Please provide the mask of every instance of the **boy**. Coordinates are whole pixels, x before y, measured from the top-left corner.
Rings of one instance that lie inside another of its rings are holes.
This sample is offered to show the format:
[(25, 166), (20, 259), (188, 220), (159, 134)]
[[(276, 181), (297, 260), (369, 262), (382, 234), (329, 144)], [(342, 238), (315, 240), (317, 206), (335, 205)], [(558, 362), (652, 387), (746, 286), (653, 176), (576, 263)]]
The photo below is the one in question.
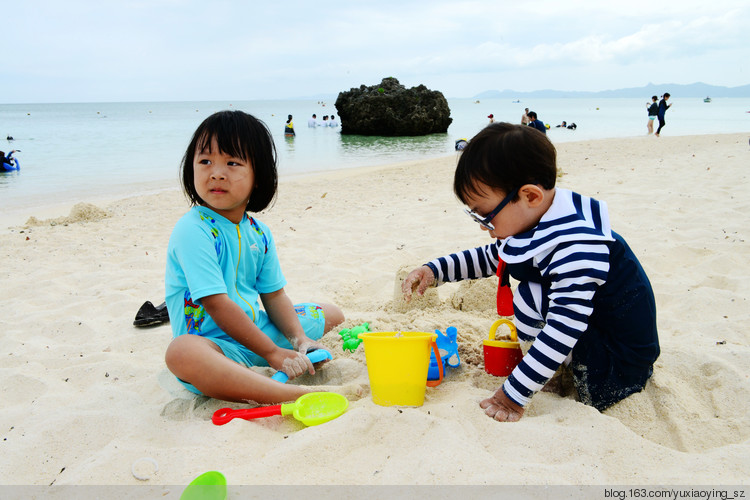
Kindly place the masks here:
[(500, 421), (518, 421), (534, 393), (543, 388), (562, 364), (569, 365), (581, 401), (601, 411), (635, 392), (641, 391), (653, 371), (653, 364), (659, 354), (654, 296), (647, 276), (625, 241), (610, 229), (606, 204), (567, 190), (556, 188), (556, 150), (550, 141), (527, 126), (497, 123), (485, 128), (472, 139), (463, 151), (454, 177), (454, 190), (459, 199), (470, 208), (466, 211), (496, 241), (485, 246), (436, 259), (411, 272), (401, 286), (407, 301), (414, 290), (421, 296), (430, 284), (492, 276), (504, 262), (510, 275), (520, 282), (513, 300), (516, 325), (520, 339), (534, 342), (521, 362), (494, 395), (480, 403), (486, 414)]

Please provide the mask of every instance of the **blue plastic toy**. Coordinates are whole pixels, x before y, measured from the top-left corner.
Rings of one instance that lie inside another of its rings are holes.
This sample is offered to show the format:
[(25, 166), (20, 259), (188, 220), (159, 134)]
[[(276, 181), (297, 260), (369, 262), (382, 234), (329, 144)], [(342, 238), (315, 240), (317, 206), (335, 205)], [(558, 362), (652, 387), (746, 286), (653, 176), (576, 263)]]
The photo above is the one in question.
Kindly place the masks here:
[(350, 352), (354, 352), (363, 341), (357, 337), (361, 333), (370, 332), (369, 323), (363, 323), (350, 329), (342, 329), (339, 333), (343, 341), (342, 350), (347, 350)]
[[(324, 349), (317, 349), (317, 350), (310, 352), (306, 354), (312, 363), (316, 363), (328, 359), (332, 359), (331, 353)], [(287, 374), (281, 371), (277, 371), (271, 378), (282, 383), (286, 383), (289, 378)]]
[[(458, 352), (457, 337), (457, 329), (451, 326), (447, 328), (445, 335), (438, 329), (434, 330), (437, 335), (436, 343), (440, 352), (444, 368), (447, 367), (455, 368), (460, 365), (460, 361)], [(439, 370), (436, 358), (434, 352), (431, 352), (430, 363), (427, 380), (439, 380)]]

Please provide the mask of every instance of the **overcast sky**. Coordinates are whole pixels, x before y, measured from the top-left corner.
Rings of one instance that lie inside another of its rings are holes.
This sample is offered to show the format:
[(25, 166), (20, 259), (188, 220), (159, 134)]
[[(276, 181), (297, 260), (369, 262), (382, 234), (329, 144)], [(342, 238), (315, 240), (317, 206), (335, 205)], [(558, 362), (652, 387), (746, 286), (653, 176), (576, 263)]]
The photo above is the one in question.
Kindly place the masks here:
[(90, 1), (82, 0), (0, 0), (3, 25), (2, 102), (61, 102), (284, 99), (332, 94), (363, 84), (374, 85), (387, 75), (410, 87), (421, 83), (450, 97), (471, 97), (486, 90), (511, 89), (521, 91), (545, 89), (594, 91), (666, 83), (706, 83), (733, 87), (750, 83), (750, 0), (682, 0), (652, 1), (561, 0), (409, 1), (193, 0)]

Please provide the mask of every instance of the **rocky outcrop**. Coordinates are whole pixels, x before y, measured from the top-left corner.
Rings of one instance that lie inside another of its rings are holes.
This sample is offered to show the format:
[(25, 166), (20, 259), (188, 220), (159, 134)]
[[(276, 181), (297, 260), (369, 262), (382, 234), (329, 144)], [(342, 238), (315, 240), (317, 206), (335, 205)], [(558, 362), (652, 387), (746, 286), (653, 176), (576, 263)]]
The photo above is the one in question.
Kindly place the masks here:
[(429, 90), (423, 85), (407, 89), (394, 78), (383, 78), (381, 84), (368, 87), (364, 85), (339, 94), (335, 103), (341, 123), (341, 134), (389, 136), (415, 136), (436, 133), (445, 133), (452, 121), (447, 101), (441, 92)]

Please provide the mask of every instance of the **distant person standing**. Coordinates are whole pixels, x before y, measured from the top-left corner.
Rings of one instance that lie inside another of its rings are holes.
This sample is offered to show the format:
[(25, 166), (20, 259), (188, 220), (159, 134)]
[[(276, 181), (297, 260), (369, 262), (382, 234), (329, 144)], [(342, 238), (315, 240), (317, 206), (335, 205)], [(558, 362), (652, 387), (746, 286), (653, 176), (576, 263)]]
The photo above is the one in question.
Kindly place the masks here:
[(523, 114), (522, 113), (521, 124), (525, 125), (529, 125), (529, 124), (531, 120), (529, 117), (529, 108), (525, 108), (525, 110)]
[(655, 96), (652, 96), (652, 102), (647, 104), (648, 120), (647, 125), (648, 135), (653, 134), (653, 124), (658, 115), (658, 111), (659, 107), (657, 102), (659, 97)]
[(489, 119), (489, 123), (491, 124), (495, 122), (494, 118), (494, 114), (489, 114), (487, 118)]
[(532, 111), (528, 111), (528, 116), (530, 121), (528, 125), (535, 128), (546, 135), (546, 128), (543, 122), (538, 119), (536, 112)]
[(337, 120), (336, 119), (335, 115), (331, 115), (330, 118), (329, 123), (329, 127), (335, 128), (333, 127), (338, 127), (339, 124)]
[(665, 125), (665, 117), (666, 111), (670, 108), (672, 104), (667, 104), (667, 100), (671, 97), (669, 93), (664, 93), (663, 97), (658, 106), (658, 112), (657, 116), (659, 121), (659, 126), (655, 134), (658, 138), (662, 129)]
[(284, 134), (286, 136), (294, 136), (296, 135), (294, 130), (293, 121), (293, 117), (290, 113), (289, 115), (285, 125)]
[(317, 127), (318, 123), (317, 124), (317, 119), (316, 114), (312, 114), (311, 118), (308, 121), (308, 127), (311, 128)]
[(322, 121), (321, 126), (326, 127), (330, 126), (329, 125), (328, 119), (328, 115), (324, 115), (322, 119)]

